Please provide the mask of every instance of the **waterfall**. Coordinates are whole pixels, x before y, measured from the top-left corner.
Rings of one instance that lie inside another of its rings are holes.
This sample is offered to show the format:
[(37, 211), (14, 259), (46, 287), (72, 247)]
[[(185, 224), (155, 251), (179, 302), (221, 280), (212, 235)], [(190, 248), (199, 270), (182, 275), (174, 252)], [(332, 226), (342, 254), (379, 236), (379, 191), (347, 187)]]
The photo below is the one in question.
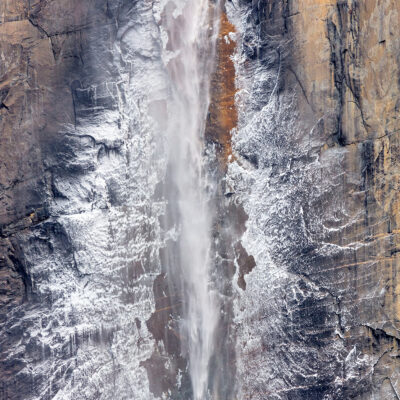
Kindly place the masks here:
[(207, 181), (204, 133), (209, 103), (209, 88), (215, 53), (215, 45), (218, 33), (219, 15), (219, 4), (204, 0), (174, 0), (163, 5), (161, 29), (164, 40), (163, 58), (168, 74), (170, 86), (170, 98), (167, 106), (166, 127), (166, 139), (169, 152), (169, 182), (166, 186), (165, 191), (172, 214), (171, 218), (179, 233), (178, 246), (178, 254), (172, 257), (175, 261), (167, 267), (167, 274), (180, 274), (180, 285), (183, 292), (183, 312), (181, 324), (181, 334), (187, 353), (194, 400), (207, 399), (208, 368), (213, 349), (214, 335), (218, 317), (218, 304), (210, 283), (210, 269), (212, 264), (211, 243), (211, 233), (212, 215), (207, 188), (212, 187), (213, 182)]

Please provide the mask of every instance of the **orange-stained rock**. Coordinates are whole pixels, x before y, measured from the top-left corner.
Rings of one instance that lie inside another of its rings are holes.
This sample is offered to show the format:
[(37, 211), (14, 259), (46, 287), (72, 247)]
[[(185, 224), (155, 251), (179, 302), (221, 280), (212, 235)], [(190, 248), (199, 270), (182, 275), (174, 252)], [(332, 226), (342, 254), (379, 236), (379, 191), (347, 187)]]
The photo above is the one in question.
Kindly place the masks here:
[(219, 36), (216, 51), (216, 68), (211, 81), (211, 98), (206, 130), (206, 139), (211, 142), (217, 145), (220, 162), (225, 166), (228, 161), (228, 156), (232, 154), (231, 143), (231, 130), (237, 126), (237, 113), (235, 105), (235, 95), (236, 91), (235, 82), (235, 69), (232, 57), (235, 50), (236, 44), (234, 37), (235, 28), (229, 21), (225, 12), (221, 12)]

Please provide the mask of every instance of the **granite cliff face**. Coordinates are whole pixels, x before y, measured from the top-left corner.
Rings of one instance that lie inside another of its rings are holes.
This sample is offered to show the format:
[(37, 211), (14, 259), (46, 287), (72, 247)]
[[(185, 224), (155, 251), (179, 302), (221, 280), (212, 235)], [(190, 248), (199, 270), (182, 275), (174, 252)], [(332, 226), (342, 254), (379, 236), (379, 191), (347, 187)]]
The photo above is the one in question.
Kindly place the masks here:
[[(217, 154), (209, 169), (219, 185), (214, 195), (216, 214), (212, 232), (216, 257), (213, 279), (218, 283), (222, 312), (216, 340), (217, 351), (210, 364), (210, 392), (222, 399), (400, 399), (399, 342), (400, 338), (399, 223), (400, 2), (393, 0), (226, 0), (222, 13), (206, 132), (207, 147)], [(182, 301), (165, 280), (164, 249), (174, 236), (161, 222), (168, 206), (159, 189), (166, 175), (164, 128), (155, 122), (165, 110), (169, 89), (161, 56), (160, 1), (0, 0), (0, 399), (189, 399), (192, 393), (177, 326)]]
[[(151, 398), (146, 371), (139, 364), (150, 356), (154, 343), (145, 323), (152, 313), (153, 280), (158, 273), (158, 249), (161, 245), (158, 227), (159, 204), (152, 200), (159, 172), (155, 159), (153, 129), (149, 124), (148, 100), (163, 91), (162, 83), (152, 71), (159, 58), (154, 32), (156, 28), (151, 2), (67, 1), (1, 1), (1, 78), (1, 275), (1, 316), (0, 353), (1, 399)], [(140, 42), (131, 39), (141, 35)]]
[(246, 278), (247, 286), (237, 303), (239, 398), (266, 399), (398, 399), (400, 394), (398, 354), (399, 325), (398, 308), (398, 231), (399, 55), (400, 4), (394, 1), (334, 1), (314, 0), (272, 1), (230, 2), (229, 14), (240, 32), (236, 61), (238, 89), (239, 125), (233, 136), (233, 148), (241, 156), (230, 168), (231, 184), (249, 217), (243, 241), (248, 252), (255, 257), (256, 267)]

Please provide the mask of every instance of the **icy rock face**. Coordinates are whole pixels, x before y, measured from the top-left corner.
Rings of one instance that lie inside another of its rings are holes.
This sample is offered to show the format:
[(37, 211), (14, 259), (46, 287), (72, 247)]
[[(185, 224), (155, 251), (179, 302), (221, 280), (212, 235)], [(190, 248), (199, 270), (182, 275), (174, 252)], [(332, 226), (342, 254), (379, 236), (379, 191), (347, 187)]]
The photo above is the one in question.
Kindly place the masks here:
[[(399, 167), (399, 2), (371, 0), (228, 0), (222, 15), (207, 130), (209, 173), (221, 183), (215, 190), (215, 217), (212, 228), (214, 260), (212, 280), (219, 292), (220, 318), (209, 368), (209, 389), (216, 399), (399, 399), (400, 393), (398, 357), (399, 339)], [(0, 0), (0, 325), (0, 399), (191, 399), (187, 359), (182, 355), (179, 328), (183, 304), (174, 285), (181, 277), (167, 277), (163, 265), (179, 234), (166, 223), (169, 208), (162, 193), (168, 175), (163, 121), (169, 88), (161, 49), (166, 40), (159, 28), (164, 1)], [(234, 74), (230, 59), (234, 51), (237, 117), (232, 99)]]
[(2, 274), (8, 276), (9, 286), (2, 291), (1, 328), (1, 397), (9, 399), (152, 399), (146, 369), (141, 363), (150, 357), (155, 343), (145, 324), (154, 310), (153, 281), (160, 271), (159, 252), (163, 239), (158, 222), (166, 206), (154, 196), (157, 183), (162, 180), (165, 169), (159, 130), (151, 116), (150, 103), (165, 98), (165, 82), (161, 65), (159, 30), (154, 20), (153, 1), (84, 2), (54, 2), (40, 1), (28, 6), (23, 2), (2, 3), (4, 21), (0, 26), (2, 56), (8, 63), (2, 71), (2, 149), (9, 148), (10, 156), (6, 152), (1, 171), (2, 185)]
[(399, 39), (391, 32), (399, 26), (399, 6), (397, 2), (362, 1), (265, 1), (234, 1), (227, 3), (228, 16), (237, 28), (238, 45), (236, 55), (238, 126), (232, 140), (237, 160), (230, 164), (227, 178), (234, 200), (242, 204), (248, 216), (242, 242), (248, 253), (254, 256), (257, 266), (245, 277), (246, 289), (237, 288), (235, 306), (238, 398), (265, 399), (398, 399), (400, 394), (398, 356), (399, 321), (397, 301), (399, 260), (398, 256), (398, 163), (394, 160), (398, 155), (397, 83), (388, 85), (387, 73), (396, 83), (399, 69)]

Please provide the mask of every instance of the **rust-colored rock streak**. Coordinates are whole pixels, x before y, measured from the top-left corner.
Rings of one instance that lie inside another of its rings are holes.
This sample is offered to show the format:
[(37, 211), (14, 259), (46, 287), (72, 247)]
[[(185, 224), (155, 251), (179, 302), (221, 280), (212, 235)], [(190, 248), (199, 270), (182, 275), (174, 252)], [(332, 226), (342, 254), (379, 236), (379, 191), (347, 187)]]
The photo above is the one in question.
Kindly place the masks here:
[(235, 51), (236, 45), (232, 34), (235, 33), (235, 28), (229, 21), (225, 12), (221, 12), (220, 29), (216, 52), (216, 68), (211, 81), (211, 99), (206, 130), (206, 139), (216, 144), (219, 154), (221, 163), (226, 166), (229, 157), (232, 153), (231, 144), (231, 130), (237, 126), (237, 113), (235, 105), (235, 95), (236, 91), (235, 80), (235, 68), (231, 57)]

